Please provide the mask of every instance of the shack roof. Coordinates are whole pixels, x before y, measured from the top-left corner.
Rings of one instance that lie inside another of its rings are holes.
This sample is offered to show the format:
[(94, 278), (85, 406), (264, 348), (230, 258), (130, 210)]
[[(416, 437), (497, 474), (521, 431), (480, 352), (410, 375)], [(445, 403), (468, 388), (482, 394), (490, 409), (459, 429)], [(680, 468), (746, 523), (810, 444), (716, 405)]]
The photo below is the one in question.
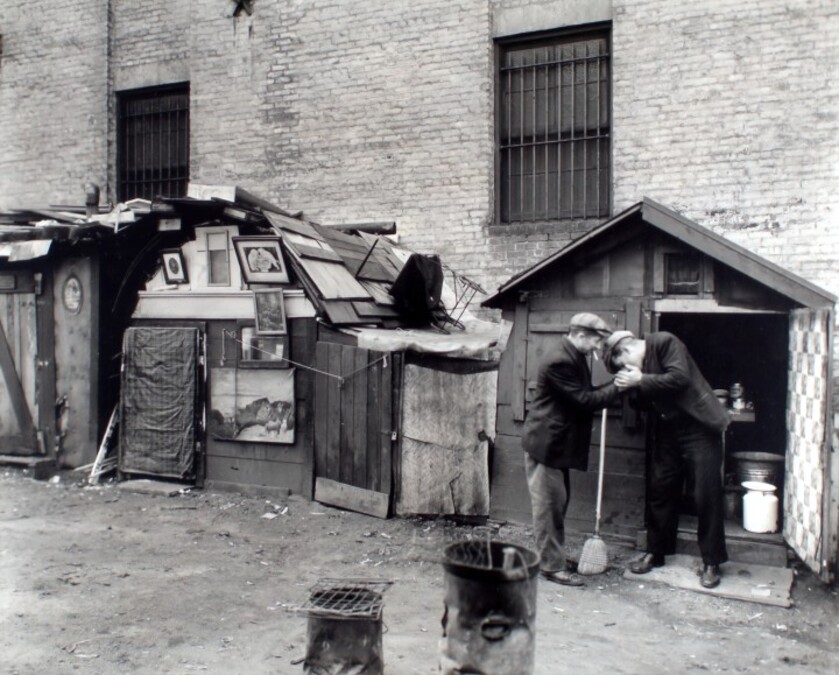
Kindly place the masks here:
[[(92, 214), (83, 206), (52, 206), (0, 212), (0, 263), (21, 261), (54, 254), (56, 242), (96, 239), (102, 247), (122, 245), (121, 250), (136, 259), (114, 263), (123, 275), (128, 269), (143, 284), (143, 270), (158, 263), (160, 250), (176, 246), (195, 236), (194, 230), (205, 225), (225, 224), (238, 226), (240, 234), (273, 235), (280, 237), (290, 270), (323, 321), (337, 329), (353, 331), (359, 338), (395, 349), (407, 349), (471, 357), (485, 353), (497, 340), (499, 325), (473, 321), (465, 308), (478, 286), (466, 278), (443, 266), (459, 288), (434, 312), (435, 324), (426, 330), (401, 315), (390, 289), (413, 252), (396, 245), (384, 234), (395, 233), (395, 223), (376, 222), (326, 226), (304, 218), (302, 212), (290, 212), (237, 186), (190, 183), (185, 198), (136, 199), (110, 207), (94, 208)], [(161, 227), (168, 220), (173, 227)]]
[[(665, 233), (801, 305), (809, 307), (827, 307), (836, 303), (837, 297), (831, 293), (662, 205), (646, 197), (640, 201), (536, 264), (514, 276), (499, 287), (496, 293), (483, 301), (482, 306), (490, 308), (501, 308), (516, 298), (515, 293), (529, 280), (549, 268), (560, 265), (572, 255), (590, 250), (608, 248), (609, 238), (614, 236), (618, 230), (629, 225), (653, 228)], [(621, 245), (623, 238), (614, 238), (614, 246)]]

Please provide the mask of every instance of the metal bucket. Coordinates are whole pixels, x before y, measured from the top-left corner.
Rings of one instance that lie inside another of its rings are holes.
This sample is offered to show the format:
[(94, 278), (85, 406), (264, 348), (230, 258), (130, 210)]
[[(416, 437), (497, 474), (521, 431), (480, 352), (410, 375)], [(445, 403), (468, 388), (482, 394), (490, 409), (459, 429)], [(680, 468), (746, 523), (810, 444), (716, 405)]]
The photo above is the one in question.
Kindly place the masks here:
[(779, 454), (764, 452), (736, 452), (732, 455), (736, 462), (736, 476), (738, 485), (746, 481), (768, 483), (773, 485), (780, 491), (782, 487), (782, 480), (785, 457)]
[(533, 672), (535, 651), (536, 576), (539, 569), (539, 556), (535, 552), (513, 544), (473, 540), (452, 544), (445, 549), (443, 564), (445, 571), (445, 609), (442, 621), (443, 629), (440, 670), (445, 675), (468, 673), (475, 675), (528, 675)]

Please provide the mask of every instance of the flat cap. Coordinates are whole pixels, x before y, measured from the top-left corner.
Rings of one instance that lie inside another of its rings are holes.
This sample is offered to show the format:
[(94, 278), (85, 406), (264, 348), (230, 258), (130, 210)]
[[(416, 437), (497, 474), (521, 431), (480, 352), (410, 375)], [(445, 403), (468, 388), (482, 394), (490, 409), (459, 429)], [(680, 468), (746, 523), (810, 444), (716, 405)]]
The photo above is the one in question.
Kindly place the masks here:
[(609, 336), (612, 332), (607, 323), (600, 317), (592, 313), (578, 313), (571, 318), (569, 328), (580, 328), (596, 332), (604, 336)]
[(608, 372), (614, 373), (615, 369), (612, 363), (612, 358), (615, 350), (620, 343), (629, 338), (633, 338), (636, 336), (631, 331), (623, 330), (612, 332), (605, 341), (603, 347), (603, 362)]

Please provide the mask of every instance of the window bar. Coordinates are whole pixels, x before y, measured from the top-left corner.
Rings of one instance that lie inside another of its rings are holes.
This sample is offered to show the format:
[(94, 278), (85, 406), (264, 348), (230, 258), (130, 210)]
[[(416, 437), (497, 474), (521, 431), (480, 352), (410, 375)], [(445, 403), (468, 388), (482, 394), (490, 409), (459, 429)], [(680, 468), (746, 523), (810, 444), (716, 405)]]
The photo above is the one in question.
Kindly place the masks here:
[(518, 218), (520, 222), (523, 218), (523, 208), (524, 188), (523, 184), (524, 178), (524, 152), (523, 148), (524, 136), (524, 86), (525, 78), (523, 70), (520, 77), (520, 105), (519, 110), (520, 114), (519, 129), (519, 192), (517, 204)]
[(560, 61), (557, 73), (558, 78), (557, 89), (557, 110), (556, 114), (557, 122), (557, 193), (557, 218), (562, 218), (562, 178), (561, 174), (562, 168), (562, 90), (563, 66)]
[(504, 187), (507, 193), (506, 206), (507, 213), (502, 215), (506, 222), (512, 221), (512, 182), (513, 178), (512, 173), (512, 152), (509, 146), (512, 133), (512, 71), (507, 71), (507, 82), (506, 99), (505, 103), (507, 110), (507, 114), (505, 136), (506, 147), (504, 151), (505, 155), (503, 159), (507, 172), (506, 180)]
[(544, 208), (543, 212), (546, 220), (550, 217), (549, 188), (549, 164), (550, 146), (548, 145), (549, 135), (549, 108), (550, 98), (549, 94), (550, 90), (550, 66), (544, 66), (544, 100), (545, 102), (543, 119), (545, 127), (544, 140), (545, 140), (544, 153), (544, 178), (542, 182), (544, 191)]
[[(596, 104), (595, 108), (597, 117), (596, 124), (596, 148), (595, 171), (595, 205), (597, 217), (601, 215), (600, 202), (601, 155), (601, 109), (600, 86), (601, 82), (600, 71), (600, 62), (598, 59), (597, 64), (597, 74), (595, 98)], [(598, 42), (598, 56), (600, 51)]]
[(570, 93), (571, 97), (570, 120), (570, 142), (569, 201), (569, 214), (572, 219), (574, 217), (575, 201), (575, 178), (576, 158), (575, 154), (576, 144), (575, 130), (576, 126), (576, 71), (577, 65), (575, 60), (571, 65), (571, 74)]
[(583, 142), (583, 161), (582, 184), (582, 210), (583, 218), (587, 218), (588, 214), (587, 181), (587, 175), (589, 166), (588, 153), (589, 138), (588, 121), (588, 72), (589, 64), (588, 60), (589, 50), (589, 42), (583, 43), (585, 52), (586, 60), (583, 64), (583, 108), (582, 112), (583, 118), (583, 131), (585, 140)]
[(536, 95), (538, 84), (537, 80), (538, 68), (535, 64), (531, 67), (532, 77), (532, 88), (530, 96), (531, 102), (531, 141), (529, 145), (531, 172), (529, 183), (530, 185), (530, 211), (529, 220), (533, 220), (536, 216), (536, 147), (533, 141), (536, 137), (537, 111), (537, 95)]

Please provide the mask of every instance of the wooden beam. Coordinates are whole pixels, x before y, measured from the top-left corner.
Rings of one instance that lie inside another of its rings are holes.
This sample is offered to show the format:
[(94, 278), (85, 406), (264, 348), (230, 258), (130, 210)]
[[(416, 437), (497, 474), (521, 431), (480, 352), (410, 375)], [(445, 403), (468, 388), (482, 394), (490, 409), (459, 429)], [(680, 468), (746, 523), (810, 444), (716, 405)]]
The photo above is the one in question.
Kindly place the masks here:
[(316, 501), (326, 504), (362, 513), (384, 519), (388, 517), (389, 495), (349, 485), (325, 478), (320, 477), (316, 478), (315, 495)]
[(0, 324), (0, 367), (11, 403), (16, 416), (21, 434), (27, 440), (31, 439), (31, 449), (34, 454), (37, 450), (34, 424), (26, 400), (25, 396), (2, 324)]

